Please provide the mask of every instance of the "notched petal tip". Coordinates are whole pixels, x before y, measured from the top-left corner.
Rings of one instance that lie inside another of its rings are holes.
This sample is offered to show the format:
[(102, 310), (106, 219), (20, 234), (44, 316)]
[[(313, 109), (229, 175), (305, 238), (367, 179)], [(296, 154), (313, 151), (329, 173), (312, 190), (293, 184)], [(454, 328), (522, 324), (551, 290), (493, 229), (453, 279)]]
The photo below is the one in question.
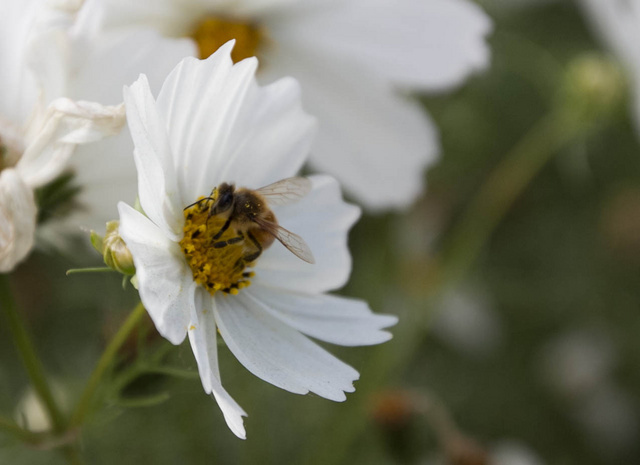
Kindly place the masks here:
[(140, 73), (137, 79), (132, 84), (123, 86), (123, 96), (125, 103), (126, 107), (136, 104), (136, 94), (144, 90), (150, 90), (150, 88), (147, 76), (143, 73)]

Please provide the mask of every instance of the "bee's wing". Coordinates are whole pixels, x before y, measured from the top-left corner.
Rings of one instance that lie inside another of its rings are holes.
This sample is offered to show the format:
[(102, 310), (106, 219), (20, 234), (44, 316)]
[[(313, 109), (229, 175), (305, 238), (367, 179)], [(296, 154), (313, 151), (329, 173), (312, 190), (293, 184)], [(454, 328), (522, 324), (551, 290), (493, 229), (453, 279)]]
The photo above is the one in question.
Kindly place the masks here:
[(258, 218), (254, 220), (261, 228), (273, 236), (285, 246), (290, 251), (295, 255), (304, 261), (314, 265), (315, 260), (309, 247), (304, 240), (296, 234), (291, 232), (275, 223)]
[(276, 182), (256, 190), (260, 194), (266, 198), (270, 206), (279, 205), (283, 205), (295, 202), (299, 200), (311, 191), (312, 185), (309, 179), (302, 177), (291, 177)]

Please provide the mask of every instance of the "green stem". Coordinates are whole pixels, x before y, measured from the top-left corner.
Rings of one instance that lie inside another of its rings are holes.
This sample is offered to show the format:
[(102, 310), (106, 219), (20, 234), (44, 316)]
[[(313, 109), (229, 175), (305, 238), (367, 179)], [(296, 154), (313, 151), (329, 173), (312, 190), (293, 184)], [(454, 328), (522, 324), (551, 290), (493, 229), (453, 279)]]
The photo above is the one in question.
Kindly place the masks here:
[(40, 442), (44, 435), (39, 433), (35, 433), (24, 429), (19, 426), (9, 418), (0, 417), (0, 431), (3, 431), (17, 438), (26, 443), (32, 444), (36, 444)]
[(81, 425), (89, 412), (93, 399), (103, 377), (113, 363), (119, 350), (145, 314), (145, 310), (143, 304), (139, 303), (127, 318), (109, 343), (97, 364), (84, 390), (72, 416), (70, 423), (71, 427), (77, 427)]
[(84, 268), (70, 269), (66, 271), (66, 275), (68, 276), (73, 274), (88, 273), (92, 273), (113, 272), (117, 272), (113, 269), (108, 267), (96, 267), (94, 268)]
[(0, 275), (0, 303), (6, 315), (9, 324), (9, 328), (27, 373), (36, 392), (42, 401), (52, 423), (54, 431), (59, 432), (63, 430), (65, 426), (64, 418), (55, 401), (46, 379), (42, 364), (37, 354), (33, 343), (16, 309), (15, 303), (12, 296), (8, 277), (5, 275)]
[(450, 234), (443, 251), (437, 262), (439, 279), (435, 280), (435, 290), (442, 291), (441, 287), (445, 282), (447, 287), (456, 283), (465, 275), (476, 260), (498, 225), (532, 180), (555, 154), (563, 147), (573, 140), (586, 128), (585, 124), (576, 118), (564, 113), (559, 112), (550, 114), (533, 127), (502, 161), (497, 166), (483, 184)]

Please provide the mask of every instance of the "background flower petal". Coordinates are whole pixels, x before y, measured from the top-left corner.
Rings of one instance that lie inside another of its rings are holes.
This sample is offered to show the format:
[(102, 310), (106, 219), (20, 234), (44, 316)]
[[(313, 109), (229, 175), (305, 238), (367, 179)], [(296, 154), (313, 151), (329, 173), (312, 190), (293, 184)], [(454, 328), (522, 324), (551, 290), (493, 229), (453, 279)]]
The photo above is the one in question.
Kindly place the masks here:
[(65, 98), (60, 98), (53, 101), (47, 108), (39, 123), (31, 125), (26, 137), (28, 142), (26, 148), (16, 167), (24, 181), (33, 188), (41, 186), (51, 181), (65, 169), (69, 158), (77, 145), (96, 141), (107, 136), (117, 134), (123, 126), (125, 121), (124, 105), (110, 106), (104, 106), (98, 103), (82, 101), (75, 101)]
[(640, 41), (640, 1), (613, 1), (591, 0), (580, 0), (587, 15), (587, 18), (595, 27), (609, 47), (615, 52), (629, 69), (630, 74), (633, 103), (633, 113), (637, 130), (640, 134), (640, 49), (638, 45)]
[(318, 135), (311, 151), (310, 163), (315, 170), (335, 176), (343, 186), (369, 209), (378, 209), (407, 207), (423, 190), (423, 170), (435, 161), (438, 148), (436, 129), (417, 103), (398, 95), (390, 85), (356, 64), (328, 54), (315, 53), (295, 44), (288, 45), (268, 60), (267, 77), (271, 78), (276, 73), (287, 73), (299, 80), (302, 88), (304, 108), (318, 117), (319, 125)]
[(484, 69), (489, 64), (490, 52), (486, 38), (492, 28), (491, 21), (478, 5), (466, 0), (351, 0), (332, 4), (308, 11), (304, 9), (298, 14), (283, 14), (274, 18), (271, 29), (278, 45), (290, 43), (301, 44), (308, 50), (319, 50), (368, 66), (371, 72), (396, 84), (422, 90), (437, 91), (449, 89), (460, 84), (472, 73)]
[(37, 209), (33, 192), (22, 180), (16, 170), (10, 168), (0, 171), (0, 273), (9, 272), (26, 256), (33, 246), (36, 223)]
[(176, 37), (181, 37), (189, 34), (195, 27), (194, 23), (197, 18), (206, 13), (207, 9), (211, 7), (211, 2), (207, 0), (178, 1), (174, 0), (156, 0), (152, 2), (124, 0), (109, 0), (106, 5), (105, 20), (106, 26), (115, 28), (137, 26), (141, 24), (149, 25), (169, 36)]
[(27, 67), (28, 57), (26, 52), (29, 44), (34, 20), (38, 10), (38, 4), (31, 0), (22, 1), (7, 1), (2, 4), (2, 15), (0, 15), (0, 67), (2, 79), (2, 89), (0, 89), (0, 114), (2, 118), (19, 125), (26, 121), (32, 110), (37, 98), (37, 83), (35, 77)]

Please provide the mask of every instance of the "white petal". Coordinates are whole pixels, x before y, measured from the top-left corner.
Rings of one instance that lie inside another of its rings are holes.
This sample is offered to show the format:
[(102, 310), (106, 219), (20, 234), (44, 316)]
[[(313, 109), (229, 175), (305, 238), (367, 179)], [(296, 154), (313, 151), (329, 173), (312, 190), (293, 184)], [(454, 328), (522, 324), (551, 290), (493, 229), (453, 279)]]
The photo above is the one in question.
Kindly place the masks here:
[(123, 30), (106, 32), (95, 28), (88, 31), (82, 31), (73, 37), (74, 74), (70, 86), (71, 98), (96, 101), (113, 105), (122, 101), (122, 86), (136, 80), (141, 72), (147, 77), (153, 95), (157, 95), (165, 78), (181, 59), (196, 54), (195, 44), (190, 39), (170, 39), (160, 36), (157, 32), (145, 29)]
[(91, 3), (91, 0), (49, 0), (51, 5), (59, 9), (69, 13), (77, 13), (81, 8), (85, 4)]
[(301, 102), (300, 87), (295, 79), (283, 78), (265, 87), (258, 87), (253, 83), (238, 116), (226, 146), (229, 155), (221, 176), (223, 180), (236, 180), (238, 184), (250, 187), (262, 187), (271, 183), (297, 174), (307, 159), (316, 133), (316, 120), (303, 111)]
[(171, 150), (167, 136), (165, 123), (158, 114), (155, 102), (151, 94), (146, 76), (142, 75), (131, 87), (124, 87), (124, 98), (127, 111), (127, 121), (135, 147), (134, 155), (138, 176), (139, 199), (143, 209), (148, 217), (170, 237), (176, 242), (181, 238), (184, 221), (182, 210), (184, 205), (177, 186), (176, 177)]
[(178, 1), (174, 0), (137, 1), (125, 0), (111, 0), (106, 3), (106, 10), (105, 21), (107, 26), (111, 28), (126, 27), (137, 27), (141, 25), (150, 26), (168, 36), (175, 37), (181, 37), (189, 35), (195, 28), (196, 21), (204, 15), (209, 8), (207, 0)]
[(638, 45), (640, 41), (640, 1), (636, 0), (624, 1), (581, 0), (580, 4), (582, 4), (589, 19), (601, 35), (603, 39), (627, 66), (631, 75), (634, 109), (634, 114), (636, 125), (640, 133), (640, 49)]
[(467, 0), (354, 0), (334, 3), (325, 7), (278, 20), (272, 26), (274, 37), (279, 44), (291, 42), (304, 45), (306, 49), (321, 49), (326, 53), (339, 55), (343, 58), (370, 67), (372, 73), (403, 86), (433, 91), (447, 89), (460, 84), (469, 74), (483, 69), (488, 65), (490, 53), (485, 39), (491, 28), (491, 21), (477, 5)]
[(77, 145), (96, 141), (106, 136), (117, 134), (124, 125), (125, 117), (123, 105), (113, 106), (103, 106), (97, 103), (81, 101), (74, 102), (66, 98), (60, 98), (50, 104), (41, 120), (31, 125), (27, 134), (28, 143), (25, 151), (16, 167), (26, 184), (34, 188), (42, 185), (52, 180), (66, 168), (68, 159)]
[(310, 176), (313, 186), (312, 191), (299, 201), (289, 205), (274, 208), (279, 224), (303, 238), (310, 248), (316, 260), (315, 264), (306, 263), (294, 255), (277, 241), (257, 260), (255, 281), (271, 287), (287, 289), (296, 292), (321, 293), (339, 288), (345, 284), (351, 271), (351, 258), (347, 244), (348, 232), (360, 215), (359, 208), (343, 202), (337, 181), (327, 176)]
[(26, 121), (37, 99), (37, 86), (35, 78), (28, 68), (27, 63), (28, 56), (26, 52), (30, 39), (33, 23), (38, 10), (37, 2), (29, 0), (22, 1), (6, 1), (2, 3), (2, 13), (0, 17), (0, 73), (2, 85), (0, 89), (0, 114), (13, 123), (19, 125)]
[(0, 172), (0, 273), (10, 272), (19, 262), (24, 259), (33, 246), (36, 223), (37, 210), (32, 190), (23, 182), (16, 170), (8, 168)]
[(640, 75), (640, 50), (637, 45), (640, 40), (640, 1), (634, 0), (611, 0), (607, 1), (597, 0), (582, 0), (577, 3), (582, 5), (590, 20), (607, 43), (634, 71)]
[(216, 299), (215, 315), (220, 332), (230, 350), (247, 369), (260, 378), (278, 387), (294, 393), (303, 394), (311, 392), (334, 401), (344, 401), (346, 397), (344, 392), (354, 392), (353, 381), (359, 378), (357, 371), (342, 362), (311, 341), (306, 337), (268, 313), (263, 304), (246, 292), (233, 297)]
[[(231, 17), (247, 17), (259, 18), (273, 13), (277, 14), (281, 12), (280, 10), (286, 10), (292, 6), (300, 4), (305, 4), (310, 2), (310, 0), (305, 0), (301, 2), (300, 0), (244, 0), (240, 2), (236, 0), (223, 0), (217, 2), (218, 4), (215, 9), (211, 10), (213, 12), (219, 12), (219, 14), (225, 14)], [(210, 1), (208, 5), (213, 5)]]
[(179, 184), (186, 202), (195, 201), (198, 196), (208, 194), (212, 188), (224, 181), (256, 188), (295, 174), (299, 169), (307, 156), (313, 133), (313, 120), (301, 110), (298, 87), (292, 80), (283, 80), (265, 88), (259, 88), (255, 81), (256, 60), (249, 59), (233, 65), (230, 57), (233, 41), (226, 44), (206, 60), (187, 58), (169, 75), (158, 98), (158, 108), (167, 123), (179, 178)]
[(133, 26), (138, 26), (142, 25), (151, 26), (168, 36), (177, 37), (183, 37), (192, 34), (201, 20), (208, 15), (219, 15), (234, 18), (250, 17), (255, 18), (268, 13), (277, 8), (286, 8), (290, 5), (301, 2), (297, 0), (194, 0), (181, 1), (171, 0), (156, 0), (152, 2), (123, 0), (110, 0), (107, 4), (107, 24), (112, 27)]
[(640, 74), (637, 75), (636, 80), (634, 86), (633, 95), (634, 101), (634, 106), (633, 111), (636, 123), (637, 130), (640, 135)]
[(247, 438), (243, 423), (242, 416), (247, 416), (243, 409), (236, 403), (221, 385), (217, 355), (217, 332), (213, 308), (214, 302), (210, 295), (201, 288), (197, 288), (195, 294), (195, 303), (191, 309), (191, 321), (188, 334), (192, 349), (197, 362), (200, 375), (205, 392), (214, 396), (222, 411), (228, 425), (235, 435), (243, 439)]
[(59, 97), (70, 97), (67, 93), (67, 83), (69, 75), (69, 38), (68, 34), (73, 22), (73, 15), (59, 9), (45, 1), (35, 0), (39, 7), (37, 16), (30, 33), (29, 47), (25, 50), (27, 63), (36, 78), (38, 89), (40, 104), (45, 105)]
[(186, 336), (190, 310), (193, 305), (193, 295), (195, 287), (191, 272), (178, 244), (168, 239), (159, 228), (143, 215), (124, 203), (119, 203), (118, 208), (120, 215), (120, 233), (132, 254), (136, 268), (140, 297), (160, 334), (174, 344), (180, 344)]
[(74, 181), (83, 187), (74, 200), (80, 206), (55, 224), (62, 232), (75, 234), (82, 230), (93, 229), (99, 231), (104, 229), (106, 222), (118, 217), (117, 205), (121, 201), (131, 204), (135, 202), (138, 193), (137, 174), (133, 156), (133, 146), (129, 132), (123, 131), (119, 134), (95, 143), (78, 147), (70, 161), (70, 166), (76, 176)]
[(272, 67), (267, 70), (272, 74), (276, 70), (290, 74), (299, 80), (304, 91), (303, 102), (306, 109), (319, 118), (319, 133), (311, 152), (310, 162), (316, 170), (333, 175), (369, 209), (378, 209), (407, 207), (423, 190), (423, 170), (435, 161), (438, 144), (434, 126), (416, 102), (406, 100), (395, 92), (390, 86), (366, 70), (351, 63), (320, 53), (312, 54), (303, 49), (295, 49), (295, 44), (282, 44), (280, 54), (269, 58), (268, 62)]
[(372, 312), (366, 302), (357, 300), (323, 294), (317, 295), (285, 292), (257, 285), (246, 290), (266, 305), (271, 313), (290, 326), (312, 337), (324, 341), (345, 346), (357, 346), (378, 344), (391, 339), (392, 335), (381, 329), (397, 324), (397, 317), (390, 315), (379, 315)]

